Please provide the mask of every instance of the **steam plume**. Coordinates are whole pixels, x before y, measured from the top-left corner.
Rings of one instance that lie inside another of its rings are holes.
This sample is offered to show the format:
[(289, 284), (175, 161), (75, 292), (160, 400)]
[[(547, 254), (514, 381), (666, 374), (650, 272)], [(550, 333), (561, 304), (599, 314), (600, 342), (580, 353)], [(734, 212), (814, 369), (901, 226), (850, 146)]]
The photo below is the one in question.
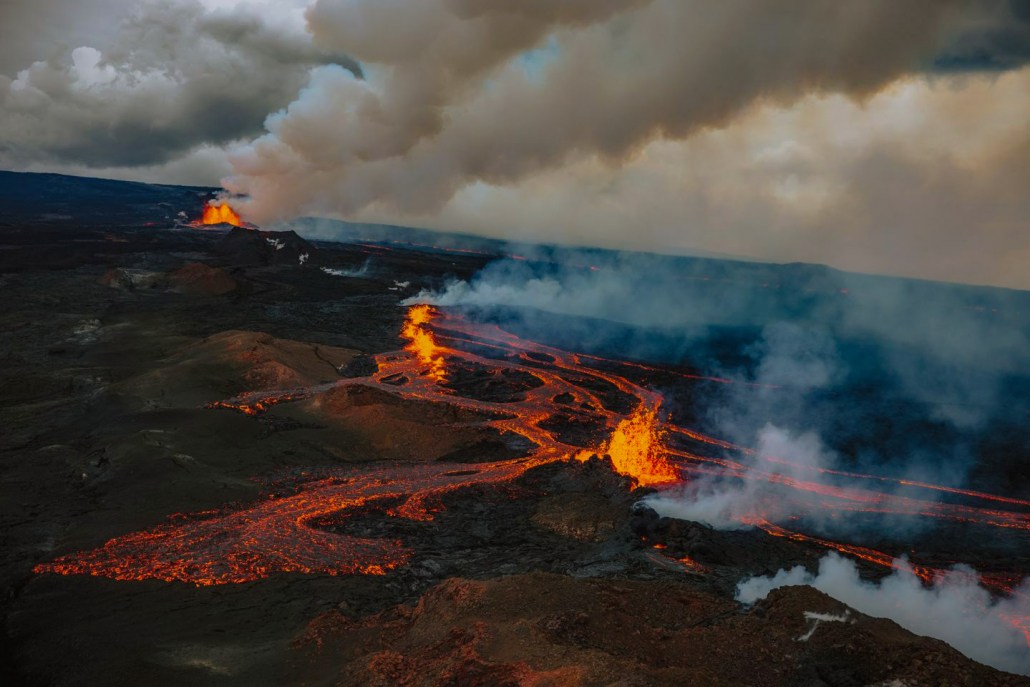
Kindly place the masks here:
[(818, 573), (814, 575), (800, 566), (779, 572), (769, 577), (755, 577), (742, 581), (737, 587), (737, 600), (750, 604), (764, 598), (772, 589), (794, 585), (809, 585), (868, 615), (888, 618), (913, 632), (943, 640), (971, 658), (999, 669), (1025, 675), (1030, 674), (1030, 652), (1025, 635), (1014, 623), (1015, 619), (1030, 617), (1030, 587), (1025, 583), (1007, 599), (992, 599), (988, 591), (978, 585), (976, 571), (964, 566), (957, 566), (926, 588), (903, 559), (892, 574), (876, 583), (861, 581), (855, 564), (831, 552), (821, 560)]

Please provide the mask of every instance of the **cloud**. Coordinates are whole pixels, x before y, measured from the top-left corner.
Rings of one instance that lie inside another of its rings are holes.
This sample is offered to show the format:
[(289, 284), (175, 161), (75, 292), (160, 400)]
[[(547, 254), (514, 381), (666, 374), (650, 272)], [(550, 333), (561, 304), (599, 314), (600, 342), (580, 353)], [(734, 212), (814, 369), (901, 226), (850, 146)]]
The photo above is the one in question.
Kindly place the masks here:
[(3, 39), (0, 43), (0, 74), (13, 75), (31, 63), (78, 46), (105, 43), (116, 35), (117, 22), (112, 19), (130, 10), (134, 0), (8, 0), (0, 4), (0, 26), (5, 27)]
[(1009, 0), (987, 4), (988, 11), (971, 16), (966, 23), (935, 57), (932, 66), (935, 70), (947, 72), (980, 71), (1001, 71), (1021, 67), (1030, 61), (1030, 0)]
[[(776, 261), (816, 262), (854, 271), (1030, 288), (1030, 278), (1023, 267), (1030, 259), (1030, 245), (1024, 229), (1030, 206), (1021, 181), (1030, 171), (1030, 126), (1024, 114), (1030, 106), (1030, 67), (996, 76), (905, 77), (859, 103), (838, 95), (809, 95), (788, 107), (770, 105), (749, 109), (723, 128), (701, 131), (684, 141), (657, 140), (643, 147), (637, 156), (616, 167), (590, 156), (510, 185), (475, 184), (460, 191), (430, 224), (436, 227), (524, 239), (667, 251), (722, 253)], [(367, 221), (399, 218), (381, 209), (362, 215)], [(403, 221), (419, 222), (419, 215), (407, 214)]]
[(692, 478), (681, 490), (648, 497), (643, 502), (663, 516), (705, 523), (719, 529), (741, 529), (749, 527), (757, 517), (777, 524), (802, 515), (809, 525), (815, 524), (822, 531), (830, 530), (838, 534), (849, 525), (834, 518), (826, 503), (833, 500), (820, 494), (791, 490), (785, 495), (782, 487), (776, 488), (768, 477), (774, 476), (813, 483), (832, 483), (816, 471), (838, 466), (813, 432), (794, 436), (788, 431), (767, 423), (757, 434), (757, 451), (759, 455), (785, 458), (791, 462), (762, 464), (754, 460), (742, 478), (722, 479)]
[[(350, 54), (369, 66), (369, 79), (360, 82), (326, 71), (281, 116), (268, 120), (269, 133), (237, 155), (230, 189), (254, 196), (246, 209), (259, 220), (285, 217), (303, 212), (356, 212), (378, 202), (403, 211), (438, 211), (459, 189), (478, 181), (502, 185), (563, 164), (576, 155), (596, 154), (610, 161), (622, 160), (654, 138), (685, 138), (707, 127), (722, 126), (759, 100), (789, 103), (812, 92), (845, 92), (856, 96), (869, 95), (930, 57), (951, 29), (961, 2), (792, 3), (734, 0), (716, 4), (673, 0), (531, 3), (514, 10), (505, 4), (483, 2), (318, 0), (307, 13), (317, 44)], [(553, 59), (533, 77), (514, 58), (540, 45), (545, 36), (554, 42)], [(332, 138), (325, 135), (330, 121), (338, 127)]]
[[(355, 55), (367, 69), (365, 81), (335, 69), (321, 69), (287, 110), (267, 120), (268, 133), (231, 154), (234, 171), (225, 181), (230, 190), (249, 196), (242, 209), (259, 223), (309, 214), (415, 224), (492, 235), (622, 248), (719, 252), (765, 259), (818, 261), (847, 269), (1027, 288), (1026, 199), (1018, 184), (1030, 157), (1030, 127), (1024, 117), (1030, 70), (982, 76), (970, 66), (942, 71), (933, 59), (961, 53), (982, 34), (1021, 32), (1007, 2), (905, 2), (832, 3), (726, 2), (716, 4), (665, 0), (595, 3), (587, 13), (579, 3), (523, 6), (513, 20), (505, 4), (433, 0), (419, 3), (318, 0), (307, 15), (318, 45)], [(988, 49), (1001, 56), (1007, 38)]]
[(7, 165), (23, 166), (44, 161), (95, 168), (150, 166), (175, 160), (204, 146), (221, 145), (258, 132), (267, 114), (286, 104), (305, 82), (312, 65), (334, 62), (359, 73), (357, 64), (346, 56), (317, 48), (303, 29), (260, 13), (246, 5), (210, 12), (197, 0), (183, 0), (173, 3), (147, 2), (128, 15), (113, 39), (101, 49), (83, 45), (35, 62), (15, 76), (0, 76), (0, 157)]
[(896, 562), (897, 569), (877, 583), (861, 581), (856, 564), (831, 552), (820, 561), (818, 573), (814, 575), (799, 566), (789, 570), (781, 570), (771, 577), (755, 577), (742, 581), (737, 588), (737, 600), (750, 604), (766, 597), (775, 588), (794, 585), (809, 585), (868, 615), (890, 619), (914, 633), (943, 640), (972, 659), (1009, 672), (1030, 675), (1030, 651), (1028, 640), (1017, 624), (1030, 618), (1030, 587), (1025, 583), (1008, 598), (992, 598), (989, 592), (979, 585), (976, 572), (965, 566), (957, 566), (937, 579), (932, 586), (925, 587), (904, 558)]

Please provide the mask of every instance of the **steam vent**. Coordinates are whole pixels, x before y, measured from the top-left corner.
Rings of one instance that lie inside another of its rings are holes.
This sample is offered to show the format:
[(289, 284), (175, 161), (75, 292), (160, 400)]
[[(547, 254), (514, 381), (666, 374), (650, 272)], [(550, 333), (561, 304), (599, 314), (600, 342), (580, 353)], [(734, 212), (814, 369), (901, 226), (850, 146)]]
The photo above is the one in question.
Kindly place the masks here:
[(1030, 687), (1030, 209), (1025, 185), (1030, 163), (1030, 6), (1025, 1), (808, 3), (676, 0), (515, 3), (442, 0), (180, 0), (124, 4), (95, 0), (0, 6), (0, 334), (0, 686), (301, 687), (952, 687)]

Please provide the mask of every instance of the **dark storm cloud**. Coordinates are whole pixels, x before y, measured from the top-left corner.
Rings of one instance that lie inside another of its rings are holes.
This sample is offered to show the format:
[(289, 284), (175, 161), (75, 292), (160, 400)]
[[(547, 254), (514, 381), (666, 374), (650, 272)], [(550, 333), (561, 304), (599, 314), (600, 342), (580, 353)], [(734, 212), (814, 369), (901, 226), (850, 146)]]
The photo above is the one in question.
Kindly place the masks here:
[(360, 76), (358, 64), (340, 53), (316, 48), (303, 30), (291, 30), (247, 9), (209, 12), (197, 1), (169, 4), (147, 3), (129, 15), (110, 44), (62, 50), (59, 54), (34, 63), (16, 76), (0, 76), (0, 154), (8, 162), (50, 160), (94, 166), (147, 166), (173, 159), (204, 144), (221, 144), (257, 133), (265, 117), (290, 101), (304, 84), (311, 65), (336, 63)]
[(971, 19), (968, 26), (959, 31), (938, 53), (932, 63), (932, 69), (939, 72), (992, 71), (1003, 71), (1018, 68), (1030, 61), (1030, 0), (1010, 0), (998, 4), (993, 9)]

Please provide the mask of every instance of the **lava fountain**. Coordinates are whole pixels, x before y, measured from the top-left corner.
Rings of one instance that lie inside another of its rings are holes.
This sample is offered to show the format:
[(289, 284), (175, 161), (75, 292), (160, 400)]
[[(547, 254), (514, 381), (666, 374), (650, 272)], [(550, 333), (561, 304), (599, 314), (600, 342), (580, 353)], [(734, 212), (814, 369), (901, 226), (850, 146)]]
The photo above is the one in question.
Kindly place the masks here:
[(421, 363), (427, 368), (425, 373), (438, 382), (446, 382), (446, 372), (441, 351), (432, 332), (428, 327), (435, 313), (431, 307), (425, 304), (412, 306), (409, 310), (401, 333), (409, 342), (405, 349), (414, 354)]
[(199, 225), (207, 225), (228, 224), (238, 227), (243, 227), (244, 223), (238, 214), (234, 211), (232, 207), (225, 203), (216, 204), (210, 203), (205, 206)]
[[(616, 472), (631, 478), (637, 486), (651, 486), (674, 483), (680, 480), (679, 473), (667, 459), (664, 444), (664, 438), (667, 432), (662, 426), (658, 418), (658, 405), (648, 406), (642, 403), (633, 414), (618, 423), (611, 437), (600, 452), (609, 457)], [(582, 459), (586, 453), (580, 453), (577, 457)]]

